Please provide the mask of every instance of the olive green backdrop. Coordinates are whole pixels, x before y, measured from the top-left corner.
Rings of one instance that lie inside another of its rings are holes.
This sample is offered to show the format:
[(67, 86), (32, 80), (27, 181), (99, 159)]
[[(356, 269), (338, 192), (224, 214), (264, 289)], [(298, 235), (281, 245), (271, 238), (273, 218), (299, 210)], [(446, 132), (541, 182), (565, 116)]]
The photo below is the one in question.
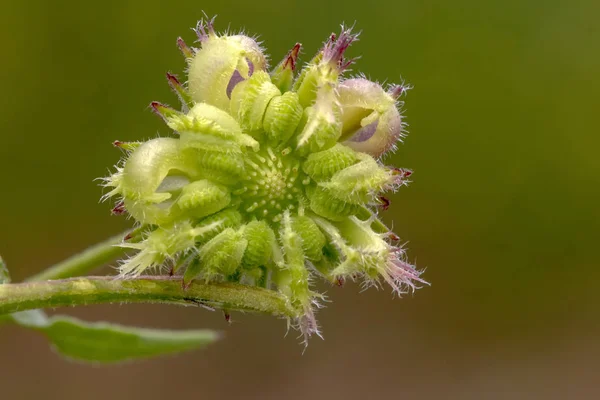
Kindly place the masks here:
[(223, 330), (227, 338), (205, 351), (114, 367), (94, 367), (66, 362), (53, 354), (42, 337), (11, 326), (0, 329), (0, 398), (5, 399), (346, 399), (413, 398), (430, 399), (538, 399), (597, 398), (600, 348), (599, 295), (600, 179), (598, 116), (600, 109), (600, 7), (596, 1), (474, 1), (199, 1), (1, 1), (0, 16), (0, 251), (17, 280), (130, 225), (125, 219), (110, 215), (110, 205), (98, 203), (101, 191), (95, 178), (105, 175), (121, 154), (110, 145), (113, 140), (137, 140), (170, 133), (146, 106), (153, 100), (176, 104), (163, 76), (167, 70), (181, 74), (185, 64), (174, 42), (179, 35), (193, 42), (192, 27), (203, 13), (218, 14), (217, 29), (240, 28), (260, 36), (275, 62), (298, 40), (305, 45), (304, 61), (341, 22), (354, 22), (364, 33), (348, 54), (362, 56), (354, 69), (378, 81), (406, 81), (414, 85), (405, 100), (410, 135), (388, 162), (414, 169), (414, 183), (391, 196), (392, 207), (383, 215), (395, 228), (432, 285), (402, 299), (393, 299), (389, 290), (360, 292), (359, 286), (320, 287), (333, 300), (318, 314), (326, 340), (313, 339), (304, 355), (294, 332), (285, 337), (285, 322), (262, 316), (234, 315), (231, 327), (215, 312), (159, 306), (101, 306), (66, 311), (89, 320), (103, 319), (155, 327), (209, 327)]

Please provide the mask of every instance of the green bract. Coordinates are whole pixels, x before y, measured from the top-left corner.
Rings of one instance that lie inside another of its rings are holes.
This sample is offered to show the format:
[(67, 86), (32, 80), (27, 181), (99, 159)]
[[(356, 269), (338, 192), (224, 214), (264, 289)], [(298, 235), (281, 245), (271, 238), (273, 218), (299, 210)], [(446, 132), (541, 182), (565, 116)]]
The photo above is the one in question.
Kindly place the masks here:
[(185, 85), (169, 74), (169, 83), (184, 104), (181, 112), (155, 102), (152, 107), (176, 133), (175, 137), (154, 139), (141, 143), (116, 143), (128, 153), (113, 175), (104, 182), (111, 190), (106, 196), (119, 198), (115, 213), (128, 212), (146, 231), (143, 242), (127, 245), (140, 251), (121, 265), (121, 277), (138, 276), (149, 269), (165, 267), (173, 273), (182, 272), (184, 286), (195, 279), (210, 282), (233, 281), (280, 291), (297, 311), (299, 325), (306, 337), (318, 332), (313, 310), (319, 295), (309, 288), (313, 277), (319, 275), (331, 282), (341, 283), (346, 279), (362, 279), (369, 286), (385, 281), (399, 294), (421, 281), (419, 271), (405, 261), (405, 251), (394, 243), (399, 239), (376, 217), (377, 208), (389, 204), (381, 193), (405, 185), (411, 172), (383, 165), (377, 158), (393, 148), (402, 135), (403, 125), (397, 99), (406, 87), (393, 86), (388, 90), (364, 78), (342, 79), (343, 72), (352, 63), (344, 58), (344, 52), (358, 37), (343, 27), (339, 36), (332, 35), (315, 57), (294, 78), (300, 45), (296, 45), (272, 71), (268, 71), (263, 51), (254, 39), (243, 35), (217, 35), (211, 21), (201, 21), (196, 29), (201, 48), (188, 48), (180, 38), (178, 42), (187, 59), (189, 75)]

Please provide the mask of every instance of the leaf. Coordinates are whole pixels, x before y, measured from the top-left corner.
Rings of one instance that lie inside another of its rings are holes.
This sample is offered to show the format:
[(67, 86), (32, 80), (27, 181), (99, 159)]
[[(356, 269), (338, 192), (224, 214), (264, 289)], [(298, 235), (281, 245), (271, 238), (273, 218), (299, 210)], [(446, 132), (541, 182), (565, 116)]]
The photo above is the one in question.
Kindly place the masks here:
[(43, 310), (36, 309), (34, 310), (29, 310), (20, 312), (16, 312), (8, 315), (14, 322), (21, 326), (30, 328), (34, 329), (39, 328), (45, 328), (49, 324), (49, 320), (46, 314)]
[(10, 275), (7, 267), (1, 256), (0, 257), (0, 284), (6, 283), (10, 283), (11, 279), (10, 280)]
[(180, 352), (195, 349), (201, 348), (219, 339), (219, 334), (209, 330), (195, 330), (179, 331), (126, 327), (114, 324), (104, 323), (89, 323), (72, 318), (60, 316), (50, 318), (48, 326), (42, 329), (58, 352), (67, 357), (84, 361), (104, 363), (118, 362)]
[(37, 330), (45, 334), (58, 352), (65, 357), (81, 361), (99, 363), (110, 363), (119, 362), (181, 352), (201, 348), (219, 339), (219, 333), (209, 330), (187, 330), (181, 331), (152, 329), (129, 327), (104, 322), (96, 323), (90, 323), (66, 316), (54, 316), (49, 318), (40, 310), (31, 310), (12, 314), (12, 319), (19, 325)]

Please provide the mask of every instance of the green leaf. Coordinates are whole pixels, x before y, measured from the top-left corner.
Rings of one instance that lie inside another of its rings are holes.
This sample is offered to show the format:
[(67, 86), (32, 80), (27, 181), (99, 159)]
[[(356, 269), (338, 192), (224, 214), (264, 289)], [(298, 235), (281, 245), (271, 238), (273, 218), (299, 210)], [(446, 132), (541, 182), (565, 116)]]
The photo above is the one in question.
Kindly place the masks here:
[(97, 323), (89, 323), (71, 317), (61, 316), (55, 316), (48, 318), (42, 310), (30, 310), (11, 314), (13, 321), (18, 324), (44, 333), (58, 352), (65, 357), (81, 361), (100, 363), (110, 363), (119, 362), (181, 352), (201, 348), (219, 339), (219, 335), (216, 331), (204, 330), (187, 330), (183, 331), (151, 329), (128, 327), (103, 322)]
[(73, 318), (60, 316), (50, 318), (47, 326), (41, 330), (50, 340), (58, 352), (67, 357), (84, 361), (104, 363), (118, 362), (186, 351), (201, 348), (219, 339), (219, 334), (209, 330), (192, 330), (184, 331), (162, 330), (127, 327), (106, 323), (87, 323)]
[(20, 312), (16, 312), (8, 315), (14, 322), (21, 326), (30, 328), (34, 329), (39, 328), (44, 328), (49, 325), (49, 320), (46, 314), (43, 310), (35, 309)]
[(10, 275), (7, 267), (1, 256), (0, 257), (0, 284), (6, 283), (10, 283), (11, 279), (10, 280)]

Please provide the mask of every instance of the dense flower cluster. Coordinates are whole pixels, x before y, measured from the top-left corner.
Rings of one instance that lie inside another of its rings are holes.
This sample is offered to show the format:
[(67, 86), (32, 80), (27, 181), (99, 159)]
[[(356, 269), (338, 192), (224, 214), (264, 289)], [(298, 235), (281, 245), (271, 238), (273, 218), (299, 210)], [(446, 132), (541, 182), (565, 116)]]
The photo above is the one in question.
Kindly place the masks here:
[(127, 152), (113, 175), (104, 180), (110, 191), (104, 197), (118, 197), (115, 213), (127, 213), (147, 229), (140, 243), (123, 244), (139, 251), (121, 264), (122, 277), (137, 276), (151, 268), (167, 266), (172, 274), (182, 272), (185, 286), (195, 279), (210, 282), (229, 281), (276, 290), (285, 295), (298, 313), (298, 323), (306, 337), (318, 332), (313, 310), (320, 296), (311, 289), (311, 279), (317, 275), (335, 283), (359, 279), (372, 286), (384, 280), (398, 293), (403, 293), (422, 281), (417, 270), (405, 260), (405, 252), (397, 243), (399, 239), (377, 217), (377, 209), (389, 205), (382, 193), (406, 184), (411, 171), (383, 165), (378, 158), (392, 149), (403, 136), (403, 127), (398, 98), (406, 89), (400, 85), (391, 85), (386, 91), (382, 86), (363, 77), (341, 79), (352, 61), (345, 58), (345, 51), (358, 37), (343, 26), (340, 35), (331, 35), (319, 52), (296, 74), (300, 44), (296, 44), (277, 66), (269, 71), (263, 50), (254, 39), (244, 35), (216, 34), (212, 20), (199, 22), (196, 31), (201, 46), (191, 49), (179, 38), (178, 43), (188, 63), (188, 78), (185, 84), (169, 73), (166, 78), (183, 103), (181, 112), (156, 102), (151, 106), (176, 133), (177, 137), (161, 137), (138, 143), (115, 143)]

